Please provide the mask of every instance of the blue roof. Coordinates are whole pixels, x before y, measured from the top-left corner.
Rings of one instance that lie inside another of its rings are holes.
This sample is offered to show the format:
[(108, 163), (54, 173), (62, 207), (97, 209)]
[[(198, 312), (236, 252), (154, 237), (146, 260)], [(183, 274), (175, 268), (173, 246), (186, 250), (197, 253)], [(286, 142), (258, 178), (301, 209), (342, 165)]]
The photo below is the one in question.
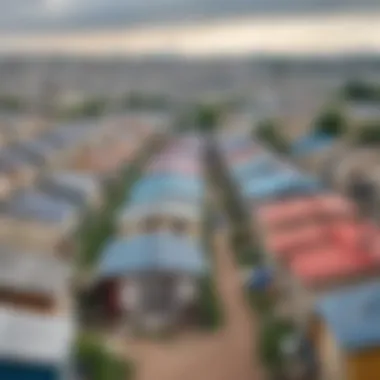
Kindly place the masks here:
[(75, 208), (70, 204), (59, 199), (57, 199), (37, 191), (31, 190), (24, 190), (26, 191), (21, 191), (14, 195), (10, 201), (5, 206), (5, 212), (12, 217), (50, 222), (63, 222), (72, 217), (75, 212)]
[(310, 134), (300, 138), (294, 143), (292, 147), (292, 153), (297, 156), (301, 156), (320, 151), (331, 146), (335, 142), (335, 138), (329, 135), (325, 134)]
[(305, 176), (295, 172), (282, 173), (284, 174), (261, 179), (263, 180), (254, 179), (244, 185), (243, 190), (244, 195), (253, 198), (265, 198), (279, 196), (287, 194), (297, 194), (308, 193), (311, 191), (316, 191), (321, 188), (321, 184), (314, 178)]
[(317, 313), (321, 316), (335, 337), (338, 344), (343, 348), (347, 350), (357, 350), (365, 348), (380, 347), (380, 282), (376, 281), (362, 285), (350, 287), (343, 290), (334, 292), (322, 298), (318, 303), (316, 308)]
[(246, 165), (241, 165), (237, 167), (234, 171), (234, 177), (238, 180), (242, 178), (251, 178), (257, 176), (271, 176), (279, 174), (283, 172), (286, 168), (283, 163), (274, 159), (259, 159), (261, 160), (256, 160), (246, 163)]
[(129, 238), (114, 240), (104, 249), (99, 265), (98, 271), (98, 275), (102, 278), (152, 271), (168, 271), (183, 272), (195, 275), (202, 275), (206, 269), (206, 264), (200, 246), (191, 239), (186, 237), (180, 237), (167, 233), (156, 233), (154, 234), (145, 234)]
[(166, 198), (174, 194), (179, 193), (182, 197), (197, 198), (203, 196), (203, 182), (194, 177), (172, 176), (160, 176), (156, 177), (146, 177), (139, 181), (133, 188), (131, 194), (131, 202), (146, 201), (162, 198)]

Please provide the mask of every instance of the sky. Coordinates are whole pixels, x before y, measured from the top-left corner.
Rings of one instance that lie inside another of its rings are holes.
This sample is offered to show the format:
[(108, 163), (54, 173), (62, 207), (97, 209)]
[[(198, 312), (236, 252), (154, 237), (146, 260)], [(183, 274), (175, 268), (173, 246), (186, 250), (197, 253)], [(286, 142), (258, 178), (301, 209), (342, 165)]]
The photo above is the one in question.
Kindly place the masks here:
[(310, 13), (325, 12), (331, 13), (340, 11), (351, 12), (380, 10), (380, 0), (375, 0), (0, 0), (1, 9), (0, 18), (0, 30), (1, 34), (31, 31), (69, 31), (81, 29), (95, 30), (104, 29), (116, 29), (122, 27), (146, 25), (174, 22), (180, 22), (197, 19), (208, 20), (214, 18), (221, 18), (225, 19), (242, 15), (247, 16), (255, 16), (263, 14), (296, 14), (302, 12)]
[(125, 53), (130, 54), (153, 53), (170, 53), (206, 55), (211, 54), (244, 54), (257, 52), (302, 53), (308, 52), (321, 53), (363, 51), (380, 53), (380, 0), (0, 0), (0, 52), (37, 52), (105, 54)]

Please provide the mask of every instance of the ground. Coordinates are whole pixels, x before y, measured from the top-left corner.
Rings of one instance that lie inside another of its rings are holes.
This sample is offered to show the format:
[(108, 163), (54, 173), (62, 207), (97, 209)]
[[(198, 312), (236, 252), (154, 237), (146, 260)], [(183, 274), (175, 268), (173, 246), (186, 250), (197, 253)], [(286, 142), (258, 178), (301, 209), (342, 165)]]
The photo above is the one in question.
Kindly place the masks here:
[(225, 315), (225, 324), (220, 330), (212, 334), (190, 333), (167, 342), (147, 343), (126, 342), (125, 347), (126, 355), (134, 360), (137, 370), (137, 380), (254, 380), (263, 378), (259, 363), (254, 361), (256, 356), (253, 345), (255, 341), (255, 322), (251, 311), (245, 301), (237, 268), (234, 263), (233, 256), (226, 243), (225, 234), (216, 235), (214, 240), (215, 248), (215, 273), (217, 285)]

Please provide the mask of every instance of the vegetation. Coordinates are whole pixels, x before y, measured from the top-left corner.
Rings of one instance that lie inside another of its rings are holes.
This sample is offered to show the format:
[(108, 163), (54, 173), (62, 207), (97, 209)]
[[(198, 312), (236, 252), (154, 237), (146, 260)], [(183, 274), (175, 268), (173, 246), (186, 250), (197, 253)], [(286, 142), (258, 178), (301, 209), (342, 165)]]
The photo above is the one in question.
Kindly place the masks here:
[(380, 101), (380, 86), (356, 80), (355, 81), (351, 81), (346, 84), (343, 88), (342, 92), (344, 99), (354, 101)]
[(268, 120), (264, 120), (255, 127), (253, 131), (253, 136), (261, 141), (279, 153), (284, 154), (288, 153), (290, 151), (290, 147), (284, 136), (282, 134), (279, 129), (279, 125), (277, 125), (274, 121)]
[(5, 111), (13, 112), (22, 111), (26, 108), (26, 105), (24, 101), (18, 97), (10, 95), (1, 95), (0, 98), (0, 110)]
[(325, 111), (318, 116), (314, 122), (313, 130), (315, 134), (320, 135), (320, 134), (327, 135), (333, 137), (339, 137), (343, 135), (347, 132), (347, 124), (344, 116), (339, 110), (335, 109), (331, 109)]
[(285, 339), (293, 333), (294, 328), (290, 322), (286, 320), (272, 316), (266, 318), (261, 321), (260, 335), (259, 340), (259, 350), (262, 361), (269, 370), (272, 375), (279, 375), (284, 373), (286, 361), (282, 351), (282, 345)]
[(118, 357), (110, 352), (99, 339), (93, 336), (82, 334), (78, 338), (75, 350), (75, 358), (82, 378), (94, 380), (125, 380), (132, 379), (134, 374), (134, 368), (131, 363)]
[(354, 137), (354, 142), (359, 145), (369, 145), (376, 144), (376, 145), (380, 143), (380, 121), (377, 123), (370, 123), (360, 126), (356, 131)]
[(123, 97), (122, 102), (122, 107), (131, 110), (168, 110), (171, 106), (172, 102), (169, 98), (164, 95), (158, 95), (134, 93), (129, 93)]
[(67, 107), (62, 108), (57, 111), (58, 115), (56, 115), (60, 118), (72, 119), (85, 117), (98, 117), (104, 114), (107, 110), (109, 103), (107, 99), (99, 97), (92, 98), (86, 99), (75, 104)]

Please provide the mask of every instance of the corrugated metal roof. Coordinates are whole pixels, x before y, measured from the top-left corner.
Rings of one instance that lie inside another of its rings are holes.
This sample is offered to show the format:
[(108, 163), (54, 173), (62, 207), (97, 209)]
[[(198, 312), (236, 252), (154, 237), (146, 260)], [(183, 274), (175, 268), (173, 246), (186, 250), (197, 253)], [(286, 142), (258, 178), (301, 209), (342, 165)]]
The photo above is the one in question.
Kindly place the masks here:
[(322, 134), (312, 134), (302, 137), (298, 140), (292, 145), (292, 154), (298, 156), (303, 156), (320, 151), (328, 148), (332, 146), (335, 141), (335, 138), (331, 136)]
[(316, 307), (318, 315), (322, 317), (338, 343), (344, 350), (359, 350), (365, 348), (380, 347), (380, 282), (377, 281), (339, 291), (334, 292), (322, 298), (318, 303)]
[(183, 196), (198, 198), (203, 194), (203, 182), (199, 178), (171, 175), (165, 175), (163, 176), (158, 176), (146, 177), (139, 181), (133, 188), (131, 194), (131, 201), (134, 202), (148, 201), (160, 198), (166, 198), (172, 194), (179, 193)]
[(52, 296), (59, 294), (69, 285), (69, 280), (71, 273), (69, 266), (56, 257), (47, 253), (42, 253), (22, 251), (16, 248), (8, 246), (0, 246), (0, 287), (4, 288), (13, 289), (19, 291), (42, 294)]
[(102, 278), (107, 277), (116, 277), (135, 273), (139, 273), (148, 271), (183, 272), (195, 275), (200, 275), (204, 273), (206, 266), (203, 254), (199, 245), (191, 239), (184, 237), (179, 237), (169, 233), (157, 233), (153, 234), (146, 234), (135, 237), (112, 241), (104, 250), (99, 265), (98, 275)]
[(5, 212), (10, 216), (16, 218), (48, 222), (64, 223), (65, 222), (72, 219), (76, 214), (75, 208), (70, 204), (59, 199), (54, 198), (36, 190), (27, 190), (16, 193), (5, 206)]
[(123, 209), (120, 215), (120, 220), (124, 222), (137, 222), (140, 220), (149, 216), (155, 216), (160, 215), (177, 217), (192, 221), (196, 221), (200, 219), (202, 214), (201, 209), (201, 205), (196, 205), (170, 200), (162, 201), (145, 204), (138, 204), (130, 206), (128, 203), (124, 209)]
[(75, 327), (72, 317), (70, 315), (60, 316), (54, 316), (42, 315), (17, 309), (0, 307), (0, 360), (5, 360), (18, 361), (28, 363), (36, 363), (57, 365), (65, 363), (70, 353), (70, 348), (73, 342)]

